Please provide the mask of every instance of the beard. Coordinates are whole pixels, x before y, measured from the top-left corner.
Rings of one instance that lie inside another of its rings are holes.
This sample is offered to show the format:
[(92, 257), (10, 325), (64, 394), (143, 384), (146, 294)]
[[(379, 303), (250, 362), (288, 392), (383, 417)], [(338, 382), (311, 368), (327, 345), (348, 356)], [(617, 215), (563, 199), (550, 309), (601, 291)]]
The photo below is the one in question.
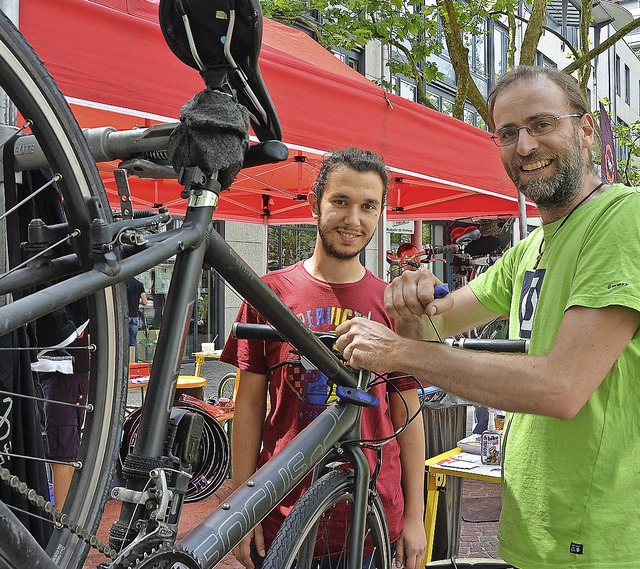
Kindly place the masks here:
[(581, 146), (576, 133), (576, 137), (567, 140), (565, 147), (561, 152), (553, 155), (533, 152), (526, 157), (526, 162), (549, 159), (554, 160), (557, 166), (557, 171), (551, 179), (541, 176), (535, 179), (524, 181), (519, 177), (520, 167), (524, 160), (518, 159), (504, 165), (509, 176), (522, 194), (544, 209), (553, 209), (569, 205), (581, 189), (583, 180), (584, 166)]
[(356, 251), (350, 250), (341, 250), (332, 243), (331, 242), (329, 237), (331, 230), (324, 226), (320, 213), (318, 211), (318, 219), (317, 223), (318, 233), (320, 239), (324, 250), (328, 256), (338, 260), (347, 261), (357, 257), (366, 247), (371, 240), (372, 236), (367, 240), (363, 247)]

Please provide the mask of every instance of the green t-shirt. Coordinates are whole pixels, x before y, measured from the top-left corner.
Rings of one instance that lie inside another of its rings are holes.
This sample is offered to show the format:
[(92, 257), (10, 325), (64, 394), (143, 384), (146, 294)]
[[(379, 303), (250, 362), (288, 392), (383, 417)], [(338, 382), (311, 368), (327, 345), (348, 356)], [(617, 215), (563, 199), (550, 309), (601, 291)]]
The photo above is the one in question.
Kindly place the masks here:
[[(640, 567), (640, 335), (638, 331), (596, 391), (573, 419), (565, 421), (539, 415), (516, 413), (511, 416), (505, 443), (503, 479), (503, 508), (499, 528), (499, 555), (521, 569)], [(619, 305), (640, 311), (640, 190), (617, 185), (576, 209), (560, 229), (562, 219), (537, 229), (511, 249), (488, 271), (469, 284), (483, 305), (495, 312), (510, 317), (510, 338), (530, 338), (530, 354), (543, 355), (551, 350), (565, 311), (572, 306), (596, 308)], [(547, 238), (537, 271), (532, 272), (544, 233)], [(585, 341), (589, 336), (589, 330), (584, 330)]]

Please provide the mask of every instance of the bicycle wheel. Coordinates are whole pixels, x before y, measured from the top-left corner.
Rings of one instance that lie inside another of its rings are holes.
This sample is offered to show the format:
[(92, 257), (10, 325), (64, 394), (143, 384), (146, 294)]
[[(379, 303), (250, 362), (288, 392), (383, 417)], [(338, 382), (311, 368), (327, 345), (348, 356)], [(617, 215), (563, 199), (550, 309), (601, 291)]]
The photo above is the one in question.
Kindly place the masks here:
[[(264, 560), (263, 569), (347, 569), (347, 552), (353, 492), (353, 472), (349, 470), (337, 470), (329, 473), (315, 482), (296, 504), (278, 532)], [(379, 497), (375, 495), (370, 501), (366, 521), (365, 558), (362, 569), (386, 569), (391, 567), (391, 552), (385, 514)]]
[(235, 387), (236, 373), (232, 372), (224, 375), (219, 384), (217, 393), (218, 399), (223, 398), (227, 398), (230, 400), (234, 400)]
[[(10, 21), (0, 12), (0, 87), (17, 110), (21, 124), (29, 125), (11, 132), (15, 135), (33, 134), (41, 147), (51, 170), (61, 176), (58, 186), (62, 196), (61, 206), (68, 225), (67, 237), (53, 253), (52, 257), (75, 255), (82, 270), (90, 269), (93, 264), (89, 231), (90, 222), (98, 216), (106, 222), (111, 221), (111, 213), (97, 169), (80, 130), (63, 97), (42, 63)], [(72, 521), (91, 534), (97, 529), (106, 500), (115, 463), (120, 426), (124, 416), (124, 397), (126, 389), (124, 286), (107, 288), (87, 297), (89, 321), (88, 331), (91, 345), (90, 384), (77, 464), (64, 510)], [(58, 565), (69, 568), (81, 567), (90, 546), (67, 529), (53, 529), (46, 545), (47, 552)], [(21, 420), (33, 420), (37, 411), (34, 401), (18, 397), (23, 387), (35, 388), (32, 379), (16, 373), (8, 383), (17, 386), (14, 394), (0, 398), (5, 428), (12, 429), (14, 437), (23, 428), (15, 411), (21, 407)], [(22, 488), (21, 495), (7, 491), (3, 490), (4, 499), (25, 526), (11, 528), (18, 534), (30, 524), (31, 515), (35, 514), (51, 518), (33, 504), (33, 495)], [(18, 298), (42, 298), (48, 291), (24, 289), (25, 284), (9, 285), (7, 265), (14, 264), (10, 259), (0, 269), (0, 284), (5, 288), (0, 293), (0, 314)], [(2, 559), (10, 567), (27, 567), (29, 551), (6, 551), (11, 547), (1, 534), (4, 529), (0, 526), (0, 548), (4, 549)], [(41, 462), (5, 454), (0, 461), (10, 471), (34, 471)], [(30, 270), (41, 290), (50, 279), (50, 263), (45, 262)], [(23, 207), (0, 223), (4, 244), (9, 226), (28, 215)], [(8, 336), (20, 334), (26, 338), (23, 326), (1, 338), (6, 345)], [(12, 140), (3, 129), (0, 140), (4, 148)], [(12, 150), (5, 152), (5, 180), (7, 175), (7, 156)], [(52, 184), (46, 191), (58, 191)], [(25, 315), (23, 325), (31, 319)], [(38, 278), (45, 271), (46, 278)], [(29, 514), (20, 511), (22, 506)]]

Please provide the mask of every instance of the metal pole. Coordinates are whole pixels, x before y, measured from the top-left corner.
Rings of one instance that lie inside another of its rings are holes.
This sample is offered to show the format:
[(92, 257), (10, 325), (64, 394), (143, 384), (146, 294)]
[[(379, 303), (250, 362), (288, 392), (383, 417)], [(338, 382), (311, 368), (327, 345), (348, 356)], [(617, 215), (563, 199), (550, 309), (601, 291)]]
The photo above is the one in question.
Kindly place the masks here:
[(385, 254), (386, 250), (386, 236), (387, 214), (387, 208), (382, 206), (382, 211), (378, 223), (376, 239), (377, 237), (377, 275), (380, 279), (384, 279), (386, 264)]
[(527, 222), (526, 203), (524, 195), (518, 190), (518, 206), (520, 227), (519, 230), (520, 235), (520, 239), (524, 239), (528, 233), (527, 226)]

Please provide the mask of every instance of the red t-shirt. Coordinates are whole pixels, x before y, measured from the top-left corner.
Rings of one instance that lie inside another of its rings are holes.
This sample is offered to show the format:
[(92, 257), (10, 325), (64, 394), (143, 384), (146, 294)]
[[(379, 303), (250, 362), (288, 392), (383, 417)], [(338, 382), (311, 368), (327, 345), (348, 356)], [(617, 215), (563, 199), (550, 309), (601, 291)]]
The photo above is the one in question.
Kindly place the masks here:
[[(220, 359), (245, 371), (267, 375), (270, 400), (270, 409), (263, 428), (263, 445), (259, 459), (258, 468), (280, 451), (303, 429), (326, 408), (330, 395), (325, 376), (314, 370), (305, 370), (300, 366), (285, 365), (268, 374), (268, 370), (288, 359), (299, 359), (291, 354), (292, 345), (286, 343), (239, 340), (229, 337)], [(314, 278), (304, 268), (303, 263), (299, 262), (293, 266), (264, 275), (263, 280), (291, 309), (308, 328), (315, 331), (333, 331), (341, 323), (354, 316), (365, 316), (391, 327), (393, 322), (384, 309), (383, 296), (386, 283), (367, 270), (365, 275), (359, 282), (346, 284), (330, 284)], [(391, 541), (396, 541), (403, 527), (404, 502), (401, 486), (401, 468), (398, 443), (395, 439), (382, 447), (383, 464), (377, 481), (377, 488), (385, 508)], [(362, 410), (362, 439), (380, 439), (393, 435), (394, 429), (388, 411), (387, 390), (396, 392), (383, 381), (370, 391), (381, 399), (378, 406)], [(310, 480), (308, 476), (262, 523), (268, 547), (295, 503), (308, 487)], [(237, 321), (244, 323), (265, 323), (263, 319), (245, 302), (238, 313)], [(393, 384), (399, 391), (416, 389), (416, 383), (411, 379), (396, 379)], [(365, 450), (372, 472), (375, 467), (375, 452)]]

